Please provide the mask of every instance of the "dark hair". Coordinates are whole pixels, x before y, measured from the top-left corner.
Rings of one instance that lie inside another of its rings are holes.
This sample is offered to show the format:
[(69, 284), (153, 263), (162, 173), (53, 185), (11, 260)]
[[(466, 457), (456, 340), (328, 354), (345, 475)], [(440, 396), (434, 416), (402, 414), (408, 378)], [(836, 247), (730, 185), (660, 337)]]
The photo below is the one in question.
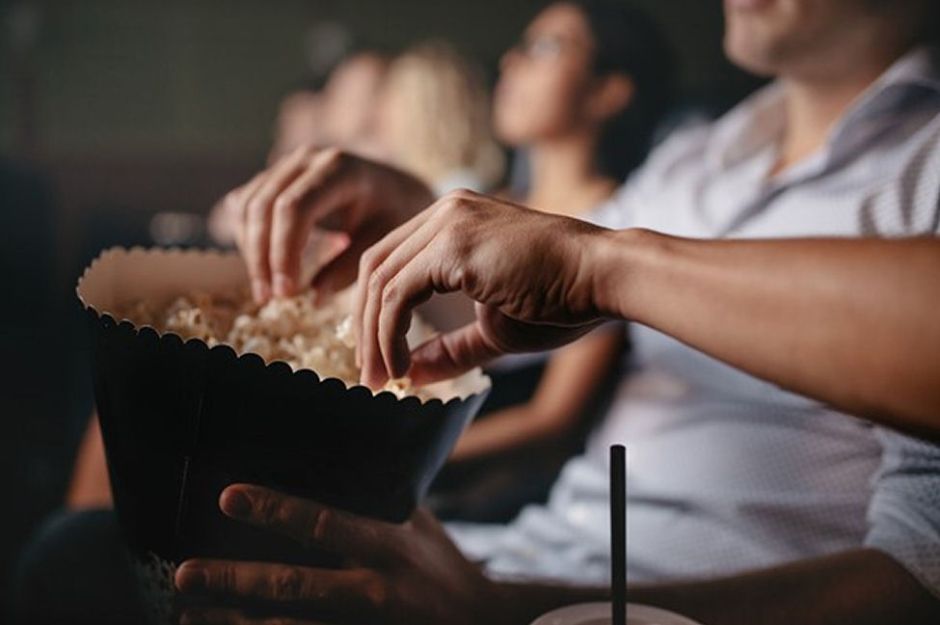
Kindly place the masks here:
[(586, 19), (593, 36), (595, 49), (594, 70), (599, 75), (622, 73), (632, 78), (635, 90), (631, 103), (606, 123), (602, 131), (598, 148), (598, 164), (606, 175), (622, 180), (645, 159), (660, 121), (671, 107), (675, 80), (675, 57), (672, 49), (658, 24), (645, 12), (623, 1), (607, 0), (561, 0), (581, 10)]
[[(869, 8), (876, 10), (899, 10), (905, 13), (914, 13), (912, 21), (908, 26), (913, 29), (914, 43), (921, 44), (940, 45), (940, 3), (935, 0), (909, 0), (900, 4), (897, 0), (868, 0)], [(912, 9), (922, 9), (919, 11), (912, 11)]]
[(926, 0), (928, 3), (927, 18), (924, 33), (924, 42), (940, 48), (940, 3), (935, 0)]

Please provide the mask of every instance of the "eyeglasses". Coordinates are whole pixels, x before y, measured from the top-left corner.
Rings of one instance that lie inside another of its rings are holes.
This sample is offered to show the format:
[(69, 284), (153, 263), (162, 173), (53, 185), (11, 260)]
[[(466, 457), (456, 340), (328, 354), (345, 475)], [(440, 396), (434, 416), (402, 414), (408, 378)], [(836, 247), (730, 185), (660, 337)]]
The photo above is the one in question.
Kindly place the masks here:
[(560, 57), (566, 48), (584, 49), (587, 47), (577, 40), (556, 35), (549, 35), (539, 35), (525, 38), (516, 44), (514, 49), (531, 59), (537, 59), (552, 60)]

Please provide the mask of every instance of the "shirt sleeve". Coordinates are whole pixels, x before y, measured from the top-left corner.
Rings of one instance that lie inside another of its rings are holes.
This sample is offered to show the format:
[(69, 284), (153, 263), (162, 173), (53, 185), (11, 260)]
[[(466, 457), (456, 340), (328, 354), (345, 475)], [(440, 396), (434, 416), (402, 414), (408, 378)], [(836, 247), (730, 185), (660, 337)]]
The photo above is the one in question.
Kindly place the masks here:
[(917, 578), (927, 589), (940, 599), (940, 445), (900, 434), (886, 429), (879, 429), (877, 436), (883, 447), (882, 466), (874, 481), (874, 491), (868, 512), (869, 529), (864, 545), (879, 550), (891, 556)]
[(923, 205), (928, 223), (932, 221), (933, 228), (928, 228), (928, 234), (932, 229), (933, 235), (940, 235), (940, 115), (936, 115), (931, 125), (933, 129), (932, 140), (929, 144), (915, 179), (911, 184), (910, 191), (915, 208)]
[(633, 226), (635, 209), (633, 205), (634, 201), (633, 179), (631, 178), (621, 185), (611, 197), (581, 217), (585, 221), (601, 227), (617, 230), (628, 228)]
[(901, 209), (898, 220), (907, 227), (909, 234), (920, 235), (940, 234), (940, 113), (927, 126), (927, 137), (922, 149), (916, 152), (908, 165), (903, 171), (899, 181), (898, 194)]
[(674, 130), (657, 146), (652, 150), (643, 164), (630, 174), (629, 178), (619, 187), (612, 197), (584, 215), (582, 219), (599, 226), (617, 230), (637, 227), (644, 228), (651, 227), (650, 215), (660, 209), (663, 201), (663, 192), (675, 183), (674, 176), (677, 170), (682, 170), (682, 163), (699, 160), (710, 136), (712, 125), (699, 120), (694, 120)]

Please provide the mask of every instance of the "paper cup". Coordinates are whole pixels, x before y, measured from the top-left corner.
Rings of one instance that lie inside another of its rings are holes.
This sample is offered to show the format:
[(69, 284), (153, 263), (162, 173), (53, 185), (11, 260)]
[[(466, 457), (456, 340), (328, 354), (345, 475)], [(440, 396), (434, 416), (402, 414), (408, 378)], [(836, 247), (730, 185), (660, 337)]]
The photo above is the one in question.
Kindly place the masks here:
[[(549, 612), (532, 622), (531, 625), (611, 625), (611, 607), (610, 603), (597, 602), (574, 605)], [(627, 625), (700, 625), (694, 621), (665, 610), (637, 604), (629, 604), (627, 611)]]
[(185, 342), (178, 336), (116, 319), (114, 311), (141, 299), (163, 306), (175, 297), (195, 291), (224, 293), (246, 284), (243, 262), (234, 254), (175, 250), (111, 249), (95, 260), (80, 279), (77, 292), (86, 310), (93, 338), (94, 388), (117, 516), (159, 622), (169, 620), (173, 570), (180, 561), (193, 556), (329, 564), (329, 557), (225, 518), (217, 508), (220, 491), (233, 481), (261, 484), (364, 515), (396, 523), (408, 518), (447, 457), (455, 441), (484, 400), (490, 381), (477, 370), (454, 381), (461, 393), (449, 400), (398, 398), (387, 391), (376, 394), (363, 386), (348, 387), (337, 379), (320, 379), (312, 370), (293, 371), (284, 363), (265, 364), (257, 354), (238, 356), (227, 346), (210, 347), (196, 338)]

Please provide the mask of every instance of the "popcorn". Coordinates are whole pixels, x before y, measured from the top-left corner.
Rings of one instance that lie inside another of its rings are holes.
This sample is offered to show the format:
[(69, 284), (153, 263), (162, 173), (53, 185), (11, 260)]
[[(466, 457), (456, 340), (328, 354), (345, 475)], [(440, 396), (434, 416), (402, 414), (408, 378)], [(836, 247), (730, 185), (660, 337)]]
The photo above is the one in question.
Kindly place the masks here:
[[(358, 384), (360, 370), (355, 363), (355, 339), (352, 327), (350, 290), (338, 295), (325, 305), (316, 307), (309, 292), (290, 298), (274, 299), (259, 308), (245, 292), (233, 296), (193, 293), (177, 298), (160, 311), (146, 302), (134, 302), (123, 314), (138, 325), (150, 325), (160, 332), (173, 332), (185, 339), (198, 338), (211, 347), (221, 344), (230, 345), (238, 354), (255, 353), (267, 362), (284, 361), (294, 370), (311, 369), (322, 378), (338, 378), (349, 386)], [(401, 397), (413, 394), (423, 398), (436, 395), (412, 384), (408, 378), (389, 380), (383, 389)], [(434, 336), (431, 327), (415, 317), (409, 337), (422, 342)]]

